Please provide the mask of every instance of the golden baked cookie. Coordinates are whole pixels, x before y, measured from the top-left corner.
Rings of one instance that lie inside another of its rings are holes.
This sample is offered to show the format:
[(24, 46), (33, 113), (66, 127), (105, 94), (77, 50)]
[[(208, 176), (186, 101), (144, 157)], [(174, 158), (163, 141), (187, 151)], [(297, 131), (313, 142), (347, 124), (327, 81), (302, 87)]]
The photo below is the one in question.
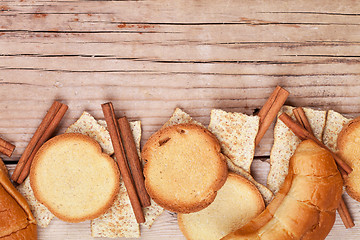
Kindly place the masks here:
[(145, 185), (149, 194), (156, 203), (168, 210), (181, 213), (189, 213), (198, 211), (208, 206), (214, 199), (218, 190), (222, 187), (226, 180), (227, 176), (227, 166), (218, 141), (215, 136), (206, 129), (200, 126), (193, 124), (179, 124), (163, 128), (151, 136), (145, 145), (142, 152), (142, 158), (146, 163), (144, 169), (145, 181)]
[(340, 156), (353, 170), (345, 179), (345, 185), (347, 193), (353, 198), (358, 201), (360, 201), (360, 140), (360, 116), (347, 124), (343, 128), (339, 134), (337, 141), (338, 152)]
[(262, 196), (256, 186), (244, 177), (230, 172), (223, 187), (219, 190), (215, 199), (208, 207), (198, 212), (187, 214), (178, 214), (178, 223), (181, 230), (187, 239), (196, 240), (217, 240), (241, 227), (249, 221), (260, 214), (264, 210), (265, 206)]
[(96, 141), (89, 137), (78, 133), (67, 133), (55, 137), (46, 142), (35, 155), (31, 168), (30, 175), (30, 181), (35, 197), (51, 211), (55, 216), (64, 221), (71, 222), (80, 222), (86, 220), (93, 219), (104, 213), (112, 204), (119, 190), (120, 180), (120, 175), (116, 162), (108, 155), (101, 152), (101, 147)]

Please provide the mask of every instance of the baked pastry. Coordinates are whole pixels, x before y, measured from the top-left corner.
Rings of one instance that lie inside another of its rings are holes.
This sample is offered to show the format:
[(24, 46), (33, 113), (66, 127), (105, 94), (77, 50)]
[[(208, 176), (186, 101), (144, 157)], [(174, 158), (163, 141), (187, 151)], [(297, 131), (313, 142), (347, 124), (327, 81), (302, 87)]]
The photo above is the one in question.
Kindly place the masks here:
[(353, 170), (345, 179), (345, 185), (347, 193), (353, 198), (358, 201), (360, 201), (360, 180), (359, 176), (360, 172), (360, 161), (359, 157), (360, 151), (360, 116), (347, 124), (343, 128), (339, 134), (337, 141), (338, 152), (340, 156)]
[(239, 228), (258, 215), (264, 210), (265, 206), (264, 201), (258, 189), (250, 181), (239, 175), (230, 172), (223, 187), (219, 190), (215, 199), (208, 207), (198, 212), (187, 214), (178, 214), (178, 223), (181, 230), (187, 239), (196, 240), (217, 240), (232, 232)]
[(12, 184), (8, 176), (7, 170), (4, 164), (0, 158), (0, 240), (33, 240), (37, 239), (37, 228), (35, 219), (32, 214), (29, 206), (26, 201), (23, 197), (15, 188)]
[(31, 168), (30, 175), (30, 181), (35, 197), (51, 211), (55, 216), (64, 221), (71, 222), (80, 222), (86, 220), (93, 219), (104, 213), (112, 204), (119, 190), (120, 180), (120, 174), (116, 162), (108, 155), (101, 152), (101, 147), (96, 141), (89, 137), (78, 133), (67, 133), (55, 137), (46, 142), (35, 155)]
[(341, 198), (343, 182), (334, 160), (329, 152), (319, 146), (311, 140), (305, 140), (299, 144), (293, 156), (290, 160), (289, 172), (282, 186), (272, 202), (268, 206), (261, 214), (239, 229), (223, 238), (223, 240), (236, 239), (285, 239), (318, 240), (325, 239), (327, 235), (330, 231), (335, 221), (335, 211), (338, 207)]
[(151, 136), (145, 145), (142, 152), (142, 158), (146, 163), (144, 168), (145, 184), (147, 190), (149, 194), (154, 201), (164, 208), (171, 211), (182, 213), (189, 213), (198, 211), (208, 206), (214, 199), (218, 190), (222, 187), (226, 180), (227, 176), (227, 166), (218, 141), (215, 136), (206, 129), (196, 124), (179, 124), (163, 128)]

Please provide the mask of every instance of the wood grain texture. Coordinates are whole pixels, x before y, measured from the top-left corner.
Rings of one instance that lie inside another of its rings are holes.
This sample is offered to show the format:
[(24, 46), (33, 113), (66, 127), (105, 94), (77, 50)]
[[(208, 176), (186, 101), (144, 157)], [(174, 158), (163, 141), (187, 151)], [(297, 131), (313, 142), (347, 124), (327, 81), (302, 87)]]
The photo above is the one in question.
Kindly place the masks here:
[[(328, 0), (273, 1), (193, 0), (184, 2), (165, 0), (114, 1), (96, 0), (1, 0), (0, 8), (0, 136), (16, 145), (13, 156), (4, 160), (13, 164), (20, 156), (53, 101), (58, 100), (68, 105), (69, 109), (59, 127), (58, 134), (62, 132), (86, 110), (99, 119), (103, 118), (100, 104), (112, 100), (118, 118), (125, 115), (131, 120), (141, 120), (143, 131), (142, 144), (168, 119), (176, 107), (181, 107), (198, 121), (208, 125), (211, 108), (254, 114), (264, 103), (277, 84), (289, 90), (290, 95), (286, 103), (296, 106), (308, 106), (321, 109), (333, 109), (349, 116), (357, 116), (360, 112), (360, 4), (355, 0), (332, 1)], [(88, 223), (72, 225), (56, 221), (47, 229), (40, 231), (40, 239), (89, 239)], [(150, 231), (144, 231), (144, 239), (183, 239), (173, 216), (166, 212)], [(256, 150), (256, 159), (253, 172), (258, 179), (265, 179), (267, 174), (267, 163), (259, 160), (269, 157), (272, 141), (272, 125)], [(346, 231), (338, 218), (336, 224), (328, 239), (360, 239), (360, 230), (356, 227)], [(356, 225), (360, 219), (358, 203), (346, 197)]]

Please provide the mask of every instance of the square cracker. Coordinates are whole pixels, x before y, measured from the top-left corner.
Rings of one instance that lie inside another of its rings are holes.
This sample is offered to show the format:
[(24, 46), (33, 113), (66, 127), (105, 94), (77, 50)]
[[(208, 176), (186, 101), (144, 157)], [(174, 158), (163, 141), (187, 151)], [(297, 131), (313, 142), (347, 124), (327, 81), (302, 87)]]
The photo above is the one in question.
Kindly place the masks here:
[(114, 151), (111, 141), (110, 135), (106, 128), (102, 125), (97, 122), (93, 116), (88, 113), (89, 112), (84, 111), (78, 120), (67, 128), (66, 133), (80, 133), (88, 136), (92, 138), (98, 142), (105, 153), (111, 155), (115, 152)]
[[(230, 170), (244, 177), (253, 183), (259, 190), (263, 197), (266, 204), (268, 204), (272, 199), (274, 195), (271, 191), (261, 184), (255, 181), (255, 179), (251, 176), (249, 172), (246, 171), (240, 167), (236, 165), (227, 157), (226, 158), (227, 163), (229, 170)], [(169, 121), (164, 124), (165, 127), (177, 124), (185, 123), (189, 123), (196, 124), (202, 126), (204, 126), (202, 124), (192, 119), (190, 115), (178, 108), (176, 108), (176, 109)], [(230, 141), (230, 148), (232, 143)], [(251, 155), (251, 158), (253, 158), (253, 155)]]
[[(112, 206), (100, 217), (91, 221), (91, 233), (93, 237), (109, 237), (113, 238), (118, 237), (137, 238), (140, 237), (140, 227), (136, 220), (131, 204), (126, 188), (122, 179), (121, 178), (120, 186), (120, 190)], [(141, 225), (150, 228), (155, 220), (163, 211), (163, 209), (151, 200), (151, 206), (144, 208), (145, 222)], [(140, 155), (141, 128), (141, 124), (139, 120), (134, 122), (130, 122), (130, 125), (133, 135), (138, 153)], [(106, 122), (99, 119), (98, 123), (106, 129), (107, 127)]]
[(329, 110), (327, 116), (326, 124), (324, 130), (323, 139), (323, 143), (331, 150), (335, 152), (337, 151), (337, 138), (343, 127), (345, 125), (352, 120), (343, 116), (339, 113), (332, 110)]
[(226, 112), (222, 110), (218, 109), (213, 109), (211, 112), (211, 117), (210, 122), (208, 127), (211, 132), (219, 139), (223, 153), (236, 165), (242, 168), (250, 174), (250, 167), (253, 160), (255, 149), (255, 140), (259, 127), (259, 122), (260, 120), (258, 116), (249, 116), (245, 114), (241, 113), (236, 113)]
[[(270, 169), (269, 174), (267, 180), (267, 186), (274, 194), (278, 191), (284, 181), (286, 176), (288, 173), (289, 160), (294, 153), (298, 145), (302, 141), (278, 118), (274, 129), (274, 142), (273, 146), (271, 150), (270, 159)], [(311, 126), (315, 136), (321, 141), (325, 125), (326, 117), (326, 111), (322, 111), (316, 110), (309, 108), (303, 108)], [(280, 116), (283, 112), (288, 114), (293, 120), (297, 120), (296, 119), (293, 113), (294, 107), (288, 106), (283, 106), (277, 115)]]
[(35, 198), (33, 191), (30, 184), (30, 179), (31, 178), (27, 177), (24, 182), (20, 184), (17, 188), (17, 189), (24, 197), (28, 203), (33, 214), (36, 220), (37, 225), (44, 228), (48, 226), (51, 221), (54, 217), (54, 215), (42, 204)]

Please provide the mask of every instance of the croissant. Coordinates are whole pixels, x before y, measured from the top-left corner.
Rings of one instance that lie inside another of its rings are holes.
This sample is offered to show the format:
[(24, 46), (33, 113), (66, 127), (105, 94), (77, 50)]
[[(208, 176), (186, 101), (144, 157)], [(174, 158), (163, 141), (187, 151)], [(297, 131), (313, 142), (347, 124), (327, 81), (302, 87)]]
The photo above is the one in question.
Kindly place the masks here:
[(32, 240), (37, 239), (37, 231), (36, 222), (34, 217), (31, 212), (28, 204), (24, 198), (15, 188), (12, 184), (8, 176), (7, 170), (4, 164), (0, 158), (0, 240)]
[(294, 239), (308, 240), (313, 239), (319, 240), (324, 239), (330, 231), (335, 221), (335, 211), (339, 204), (341, 198), (343, 186), (343, 181), (334, 160), (329, 152), (319, 146), (311, 140), (304, 140), (297, 148), (289, 163), (289, 172), (284, 183), (277, 194), (274, 199), (262, 213), (244, 226), (222, 238), (223, 240), (236, 239), (267, 239), (271, 240)]

